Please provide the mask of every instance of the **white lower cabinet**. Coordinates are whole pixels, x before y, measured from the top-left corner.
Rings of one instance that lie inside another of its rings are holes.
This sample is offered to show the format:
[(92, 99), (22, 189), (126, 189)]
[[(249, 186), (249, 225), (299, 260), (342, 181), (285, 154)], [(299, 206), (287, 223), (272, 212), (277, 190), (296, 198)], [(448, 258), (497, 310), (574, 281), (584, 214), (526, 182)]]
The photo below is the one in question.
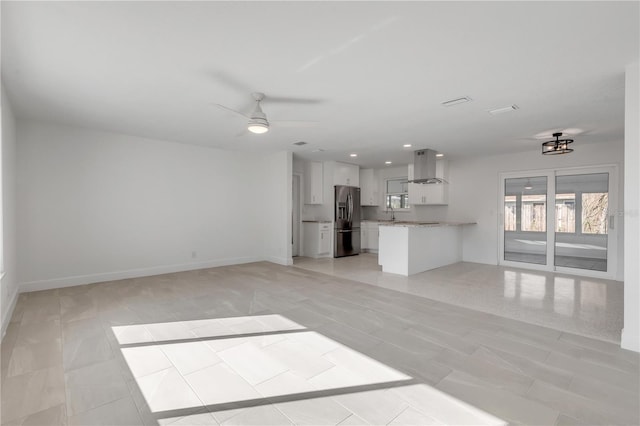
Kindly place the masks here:
[(378, 252), (379, 223), (378, 222), (361, 222), (361, 250), (367, 252)]
[(323, 257), (331, 257), (331, 246), (332, 226), (330, 222), (303, 222), (303, 229), (304, 233), (303, 240), (303, 252), (304, 256), (316, 258)]

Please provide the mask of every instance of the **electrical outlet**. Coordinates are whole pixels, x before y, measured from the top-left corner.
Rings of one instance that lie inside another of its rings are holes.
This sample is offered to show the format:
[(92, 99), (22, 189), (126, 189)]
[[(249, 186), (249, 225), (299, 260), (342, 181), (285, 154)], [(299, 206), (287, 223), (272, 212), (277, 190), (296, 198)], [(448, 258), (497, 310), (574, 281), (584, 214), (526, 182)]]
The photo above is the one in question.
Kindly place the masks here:
[(192, 259), (198, 258), (197, 257), (197, 253), (196, 251), (192, 251), (191, 254)]

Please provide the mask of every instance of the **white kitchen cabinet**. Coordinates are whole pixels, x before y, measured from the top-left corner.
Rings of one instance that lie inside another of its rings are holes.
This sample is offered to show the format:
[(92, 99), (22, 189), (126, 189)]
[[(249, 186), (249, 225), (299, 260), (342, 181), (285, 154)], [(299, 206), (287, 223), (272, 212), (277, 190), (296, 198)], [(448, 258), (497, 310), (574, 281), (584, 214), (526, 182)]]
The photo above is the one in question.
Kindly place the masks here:
[(361, 248), (363, 252), (371, 252), (378, 253), (379, 222), (361, 222)]
[(316, 258), (323, 257), (331, 257), (331, 242), (332, 226), (331, 222), (325, 222), (303, 221), (303, 227), (304, 233), (303, 252), (304, 256)]
[(359, 166), (345, 163), (335, 162), (334, 169), (334, 185), (359, 186)]
[(369, 229), (367, 244), (367, 248), (369, 252), (378, 252), (379, 228), (379, 222), (368, 222), (368, 231)]
[(362, 206), (378, 206), (379, 204), (378, 179), (377, 172), (373, 169), (361, 169), (360, 172), (361, 203)]
[[(409, 183), (408, 188), (409, 205), (448, 205), (448, 199), (449, 183), (437, 184), (419, 184)], [(448, 181), (448, 161), (444, 160), (438, 160), (436, 163), (436, 177)], [(413, 166), (411, 163), (408, 167), (408, 180), (414, 180)]]
[(360, 227), (361, 235), (361, 250), (362, 252), (366, 252), (368, 251), (369, 231), (369, 227), (368, 227), (366, 222), (361, 222), (361, 229)]
[[(408, 193), (409, 203), (411, 206), (420, 205), (426, 204), (426, 196), (424, 188), (426, 185), (412, 183), (408, 183)], [(408, 168), (408, 180), (410, 181), (414, 179), (414, 165), (409, 163)]]
[(304, 195), (304, 204), (323, 204), (323, 163), (319, 162), (308, 162), (305, 164), (304, 175), (304, 184), (305, 188)]

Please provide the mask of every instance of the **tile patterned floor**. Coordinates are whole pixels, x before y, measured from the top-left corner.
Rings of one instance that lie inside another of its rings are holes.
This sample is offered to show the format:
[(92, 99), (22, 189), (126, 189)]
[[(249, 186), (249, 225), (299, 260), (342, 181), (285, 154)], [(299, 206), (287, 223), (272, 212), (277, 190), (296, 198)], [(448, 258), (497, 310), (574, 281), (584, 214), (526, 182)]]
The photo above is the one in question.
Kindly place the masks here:
[(316, 271), (381, 287), (391, 289), (510, 318), (619, 344), (623, 321), (623, 286), (621, 282), (515, 268), (464, 262), (447, 266), (407, 277), (383, 272), (377, 263), (377, 254), (366, 253), (356, 256), (334, 259), (325, 258), (315, 259), (300, 257), (294, 259), (295, 267)]
[(313, 271), (263, 262), (22, 294), (1, 348), (2, 425), (145, 425), (292, 424), (309, 425), (546, 424), (639, 424), (638, 355), (604, 342)]

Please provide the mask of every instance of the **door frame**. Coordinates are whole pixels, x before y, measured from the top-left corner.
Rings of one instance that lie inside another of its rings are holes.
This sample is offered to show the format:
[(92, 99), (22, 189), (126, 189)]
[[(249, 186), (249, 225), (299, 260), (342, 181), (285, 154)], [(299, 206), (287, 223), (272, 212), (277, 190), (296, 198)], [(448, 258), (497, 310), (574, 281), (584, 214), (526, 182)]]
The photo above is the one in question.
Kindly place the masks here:
[[(292, 250), (292, 257), (303, 256), (302, 250), (303, 232), (302, 222), (303, 194), (303, 174), (299, 172), (293, 172), (292, 176)], [(297, 179), (298, 181), (298, 190), (297, 199), (298, 203), (294, 203), (296, 199), (293, 195), (295, 188), (293, 181)], [(297, 242), (297, 254), (293, 254)], [(297, 241), (295, 241), (296, 232), (293, 231), (297, 229)], [(296, 212), (298, 220), (295, 220)]]
[[(619, 169), (617, 164), (602, 164), (604, 165), (583, 166), (549, 169), (542, 169), (513, 172), (500, 172), (498, 178), (499, 193), (498, 200), (498, 265), (527, 269), (615, 280), (618, 279), (618, 240), (621, 223), (617, 220), (621, 217), (618, 213), (621, 209), (619, 198)], [(607, 246), (607, 271), (598, 271), (575, 268), (554, 266), (555, 244), (555, 176), (562, 176), (580, 174), (609, 173), (609, 186), (608, 201), (609, 207), (608, 216), (609, 224), (614, 223), (614, 228), (609, 227)], [(546, 222), (547, 236), (546, 257), (547, 261), (545, 265), (522, 262), (509, 261), (504, 259), (504, 213), (505, 179), (515, 178), (540, 177), (547, 176), (547, 195)]]

